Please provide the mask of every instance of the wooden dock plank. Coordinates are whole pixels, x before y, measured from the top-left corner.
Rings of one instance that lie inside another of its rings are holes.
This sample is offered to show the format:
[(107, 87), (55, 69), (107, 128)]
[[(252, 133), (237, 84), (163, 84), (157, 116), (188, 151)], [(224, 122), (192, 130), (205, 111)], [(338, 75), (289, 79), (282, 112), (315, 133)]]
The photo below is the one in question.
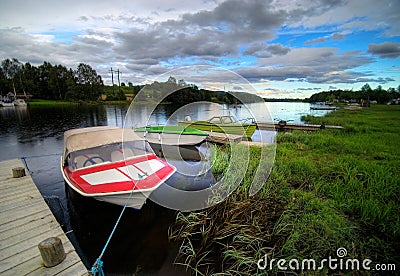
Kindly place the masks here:
[[(0, 273), (2, 274), (7, 271), (13, 272), (15, 276), (29, 273), (41, 269), (48, 270), (50, 269), (43, 266), (43, 261), (40, 255), (41, 254), (37, 254), (38, 249), (36, 245), (24, 251), (19, 254), (11, 256), (9, 258), (0, 261)], [(63, 242), (63, 246), (68, 257), (63, 261), (74, 262), (79, 262), (80, 260), (78, 256), (73, 254), (75, 250), (69, 240), (66, 240), (60, 237)]]
[[(21, 178), (12, 178), (12, 168), (17, 167), (23, 167), (22, 161), (17, 159), (0, 162), (0, 274), (7, 275), (87, 275), (87, 270), (80, 259), (73, 246), (65, 234), (48, 207), (34, 183), (28, 172), (26, 176)], [(66, 259), (60, 264), (52, 268), (45, 268), (37, 246), (40, 242), (49, 237), (58, 237), (62, 240), (64, 248), (67, 254)]]
[(37, 227), (41, 227), (46, 226), (44, 227), (49, 227), (48, 223), (49, 224), (54, 223), (53, 218), (52, 216), (48, 215), (43, 218), (34, 220), (29, 220), (28, 223), (24, 223), (19, 225), (15, 225), (2, 232), (0, 238), (0, 242), (4, 240), (11, 238), (9, 237), (14, 237), (14, 238), (18, 235), (25, 235), (25, 232), (27, 232), (37, 228)]
[[(32, 214), (36, 213), (41, 210), (42, 203), (41, 201), (37, 201), (30, 204), (26, 204), (25, 206), (21, 206), (21, 205), (15, 208), (8, 209), (3, 212), (0, 211), (0, 217), (2, 220), (2, 222), (8, 222), (20, 219), (20, 218), (28, 216)], [(51, 213), (50, 209), (49, 212)]]
[(36, 213), (31, 214), (28, 216), (23, 217), (17, 220), (6, 222), (5, 223), (0, 225), (0, 236), (2, 235), (1, 233), (10, 229), (14, 228), (19, 227), (22, 225), (30, 224), (36, 222), (34, 221), (39, 221), (49, 216), (53, 216), (46, 210), (38, 210), (38, 212)]
[(280, 123), (268, 123), (258, 122), (257, 125), (257, 129), (261, 130), (278, 131), (296, 130), (313, 131), (323, 129), (343, 129), (343, 127), (341, 126), (322, 125), (304, 124), (293, 124), (284, 122)]
[(207, 141), (215, 143), (224, 144), (233, 143), (238, 143), (245, 139), (245, 137), (238, 135), (224, 133), (214, 132), (205, 131), (208, 135), (206, 139)]
[(7, 197), (0, 200), (0, 209), (5, 208), (3, 209), (7, 208), (8, 205), (13, 205), (17, 203), (24, 202), (28, 199), (38, 198), (42, 197), (38, 195), (33, 195), (29, 192), (25, 192), (17, 195)]
[(55, 220), (51, 220), (46, 223), (36, 224), (34, 225), (37, 226), (33, 228), (23, 227), (12, 229), (11, 230), (7, 232), (3, 232), (1, 237), (0, 244), (0, 248), (6, 248), (9, 246), (15, 245), (17, 240), (18, 241), (20, 242), (25, 240), (29, 240), (33, 238), (38, 234), (36, 233), (47, 233), (50, 229), (50, 231), (58, 227), (59, 227), (58, 222), (54, 221)]

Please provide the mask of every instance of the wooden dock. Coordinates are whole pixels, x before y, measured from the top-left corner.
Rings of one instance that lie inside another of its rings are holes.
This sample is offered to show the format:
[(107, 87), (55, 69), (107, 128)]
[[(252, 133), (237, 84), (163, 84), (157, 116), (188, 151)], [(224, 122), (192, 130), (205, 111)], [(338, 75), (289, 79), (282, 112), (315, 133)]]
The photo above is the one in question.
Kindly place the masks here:
[(343, 127), (341, 126), (322, 125), (306, 124), (296, 124), (286, 123), (285, 121), (281, 121), (277, 123), (257, 123), (257, 128), (261, 130), (282, 131), (296, 130), (311, 131), (319, 130), (324, 129), (343, 129)]
[[(27, 171), (26, 176), (19, 178), (13, 178), (12, 172), (12, 168), (19, 167), (24, 167), (22, 161), (18, 159), (0, 162), (0, 275), (88, 275), (87, 269), (82, 262), (71, 243), (56, 220)], [(54, 267), (46, 268), (43, 264), (38, 245), (42, 241), (51, 237), (57, 237), (61, 239), (66, 255), (64, 261)]]
[(246, 139), (247, 138), (240, 135), (229, 134), (225, 133), (213, 132), (205, 131), (208, 135), (206, 139), (207, 141), (220, 144), (237, 143), (238, 143)]

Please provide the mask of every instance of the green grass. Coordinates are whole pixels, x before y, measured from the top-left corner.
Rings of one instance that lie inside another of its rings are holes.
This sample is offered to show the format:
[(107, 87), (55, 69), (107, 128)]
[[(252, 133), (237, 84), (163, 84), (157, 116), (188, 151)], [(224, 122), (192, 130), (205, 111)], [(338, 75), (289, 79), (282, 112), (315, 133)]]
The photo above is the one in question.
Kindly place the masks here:
[(76, 105), (79, 103), (77, 102), (66, 101), (60, 100), (50, 100), (38, 99), (34, 99), (32, 100), (31, 100), (27, 103), (31, 106), (52, 106), (69, 105)]
[[(270, 258), (298, 259), (311, 258), (321, 260), (330, 256), (336, 257), (336, 249), (343, 247), (347, 248), (349, 258), (370, 259), (374, 262), (399, 264), (400, 258), (400, 198), (399, 194), (400, 168), (400, 106), (373, 105), (372, 107), (360, 110), (349, 110), (341, 109), (321, 118), (315, 117), (306, 117), (306, 123), (334, 125), (342, 125), (344, 130), (321, 130), (314, 132), (305, 132), (279, 133), (277, 140), (276, 159), (270, 177), (258, 194), (248, 197), (248, 191), (259, 157), (260, 149), (251, 148), (249, 165), (245, 177), (238, 188), (222, 203), (199, 212), (179, 213), (176, 223), (171, 227), (170, 238), (181, 243), (182, 247), (177, 260), (194, 272), (201, 274), (219, 274), (255, 275), (264, 272), (257, 270), (256, 261), (266, 253)], [(221, 149), (215, 148), (213, 172), (220, 175), (225, 173), (229, 163), (230, 149)]]

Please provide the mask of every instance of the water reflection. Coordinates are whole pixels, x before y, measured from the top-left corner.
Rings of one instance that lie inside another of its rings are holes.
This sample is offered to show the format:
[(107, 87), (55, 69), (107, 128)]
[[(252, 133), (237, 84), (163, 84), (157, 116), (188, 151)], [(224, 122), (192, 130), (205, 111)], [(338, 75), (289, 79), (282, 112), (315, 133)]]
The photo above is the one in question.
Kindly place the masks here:
[[(172, 261), (168, 258), (173, 258), (173, 245), (169, 244), (168, 237), (168, 228), (175, 219), (176, 212), (162, 207), (149, 201), (140, 210), (126, 209), (117, 229), (108, 246), (103, 257), (105, 273), (110, 272), (114, 274), (137, 273), (144, 272), (149, 273), (158, 271), (158, 275), (167, 275), (161, 271), (172, 271), (171, 275), (178, 275), (178, 269), (171, 266)], [(80, 247), (85, 253), (85, 262), (89, 268), (96, 260), (103, 248), (122, 209), (115, 205), (83, 197), (70, 188), (66, 186), (66, 192), (68, 200), (68, 208), (71, 224)]]

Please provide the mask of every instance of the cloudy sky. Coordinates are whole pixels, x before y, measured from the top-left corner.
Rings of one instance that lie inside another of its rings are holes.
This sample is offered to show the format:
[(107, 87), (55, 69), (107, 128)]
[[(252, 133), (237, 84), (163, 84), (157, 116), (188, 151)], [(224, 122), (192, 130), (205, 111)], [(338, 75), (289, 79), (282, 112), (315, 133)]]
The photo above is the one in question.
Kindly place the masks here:
[[(258, 94), (269, 97), (305, 98), (316, 92), (337, 88), (358, 90), (367, 82), (373, 88), (379, 85), (385, 88), (400, 86), (400, 0), (266, 0), (262, 1), (232, 0), (205, 0), (193, 1), (173, 0), (133, 1), (115, 0), (111, 1), (91, 0), (86, 1), (14, 0), (0, 0), (0, 59), (13, 58), (39, 66), (45, 61), (75, 69), (79, 63), (90, 64), (102, 77), (106, 84), (111, 84), (110, 67), (122, 71), (122, 81), (137, 84), (149, 83), (160, 75), (173, 69), (200, 64), (218, 66), (233, 71), (246, 79), (256, 88)], [(216, 86), (218, 82), (228, 90), (239, 90), (244, 87), (230, 87), (222, 78), (211, 80)]]

